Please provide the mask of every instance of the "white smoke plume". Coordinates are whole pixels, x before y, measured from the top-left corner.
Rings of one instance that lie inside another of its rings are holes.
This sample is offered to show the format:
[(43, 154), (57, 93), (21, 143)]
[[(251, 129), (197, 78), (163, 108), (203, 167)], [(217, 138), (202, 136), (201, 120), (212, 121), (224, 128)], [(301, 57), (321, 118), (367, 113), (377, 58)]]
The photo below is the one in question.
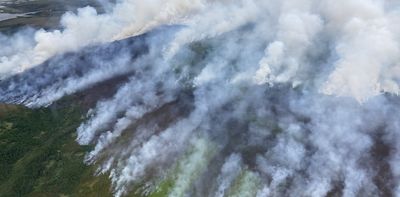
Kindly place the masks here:
[(0, 83), (0, 101), (37, 107), (46, 106), (67, 95), (83, 92), (99, 83), (123, 76), (123, 80), (111, 97), (99, 99), (77, 131), (79, 144), (92, 144), (95, 148), (85, 156), (88, 164), (98, 166), (98, 173), (110, 174), (114, 196), (121, 196), (140, 191), (147, 195), (159, 192), (172, 196), (400, 196), (400, 147), (399, 134), (400, 122), (395, 116), (400, 112), (399, 91), (400, 40), (400, 3), (394, 0), (239, 0), (187, 1), (183, 0), (151, 1), (121, 0), (106, 14), (97, 14), (93, 8), (84, 8), (75, 13), (66, 13), (61, 22), (63, 29), (57, 31), (20, 32), (8, 38), (4, 36), (0, 40), (6, 40), (11, 48), (0, 49), (0, 71), (9, 78)]
[(398, 37), (399, 29), (395, 27), (399, 19), (398, 12), (398, 7), (389, 8), (385, 1), (325, 1), (322, 6), (326, 9), (325, 13), (326, 17), (333, 19), (326, 24), (330, 31), (337, 32), (335, 50), (337, 54), (338, 58), (334, 63), (334, 70), (322, 91), (328, 94), (334, 94), (342, 96), (351, 96), (361, 101), (371, 96), (377, 95), (382, 91), (398, 94), (399, 90), (397, 82), (399, 76), (397, 71), (400, 59), (399, 54), (400, 50)]
[(221, 172), (217, 180), (218, 180), (218, 188), (216, 193), (215, 194), (216, 197), (223, 197), (227, 191), (231, 186), (236, 178), (238, 177), (241, 170), (242, 160), (240, 156), (241, 155), (233, 154), (227, 158), (224, 164), (221, 169)]
[(167, 1), (155, 0), (143, 2), (132, 0), (124, 0), (117, 3), (110, 13), (100, 14), (92, 7), (79, 8), (76, 13), (70, 12), (63, 15), (61, 21), (62, 30), (47, 31), (43, 30), (39, 30), (34, 33), (34, 42), (31, 42), (25, 46), (23, 51), (17, 51), (11, 54), (6, 54), (1, 56), (0, 61), (1, 77), (3, 78), (10, 74), (14, 74), (32, 67), (43, 62), (54, 55), (77, 50), (83, 47), (95, 44), (110, 42), (141, 34), (159, 25), (172, 23), (181, 19), (189, 15), (194, 11), (203, 7), (205, 2), (200, 1), (186, 1), (179, 0)]

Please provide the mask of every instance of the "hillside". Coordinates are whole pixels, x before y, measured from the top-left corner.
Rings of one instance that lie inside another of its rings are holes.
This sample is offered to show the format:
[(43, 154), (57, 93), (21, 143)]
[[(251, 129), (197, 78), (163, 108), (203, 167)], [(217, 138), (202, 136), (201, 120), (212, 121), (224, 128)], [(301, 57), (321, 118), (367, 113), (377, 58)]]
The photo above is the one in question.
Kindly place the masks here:
[(400, 4), (395, 0), (231, 0), (150, 0), (71, 0), (0, 0), (0, 197), (50, 196), (75, 197), (292, 197), (302, 196), (323, 197), (383, 197), (400, 196), (400, 113), (400, 28), (394, 24), (400, 23)]
[(14, 106), (0, 105), (0, 126), (0, 196), (35, 196), (39, 197), (48, 196), (111, 196), (110, 191), (110, 182), (106, 176), (94, 177), (95, 167), (83, 164), (83, 158), (86, 152), (92, 148), (89, 146), (80, 146), (75, 142), (76, 134), (76, 130), (82, 116), (82, 113), (77, 106), (70, 105), (67, 107), (54, 107), (38, 109), (28, 109), (24, 107)]
[[(72, 101), (70, 97), (47, 108), (30, 109), (22, 106), (7, 104), (0, 104), (0, 197), (27, 196), (47, 197), (60, 196), (111, 196), (111, 186), (107, 175), (95, 176), (96, 167), (84, 164), (84, 155), (93, 147), (78, 145), (76, 141), (76, 130), (86, 113), (89, 101), (83, 101), (86, 107), (76, 99)], [(87, 5), (95, 5), (96, 1), (72, 1), (64, 2), (39, 0), (41, 1), (0, 1), (0, 32), (9, 33), (27, 25), (36, 28), (53, 28), (57, 26), (61, 15), (66, 11)]]

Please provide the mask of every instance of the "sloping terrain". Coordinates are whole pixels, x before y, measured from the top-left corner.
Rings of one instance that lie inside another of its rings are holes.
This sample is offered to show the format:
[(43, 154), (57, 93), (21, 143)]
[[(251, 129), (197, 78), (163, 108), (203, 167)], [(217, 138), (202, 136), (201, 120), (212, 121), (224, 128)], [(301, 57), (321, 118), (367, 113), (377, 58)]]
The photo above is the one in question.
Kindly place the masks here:
[[(0, 197), (28, 196), (47, 197), (60, 196), (111, 196), (111, 186), (107, 175), (95, 176), (96, 167), (87, 165), (83, 163), (84, 156), (91, 146), (79, 146), (76, 141), (76, 130), (85, 114), (87, 109), (94, 98), (90, 98), (80, 95), (83, 100), (79, 100), (77, 96), (67, 98), (47, 108), (30, 109), (22, 106), (7, 104), (0, 104)], [(96, 5), (96, 1), (73, 1), (63, 2), (65, 1), (0, 1), (0, 15), (7, 14), (8, 19), (0, 21), (0, 32), (9, 33), (27, 25), (38, 28), (53, 28), (58, 25), (60, 17), (65, 11), (88, 5)], [(99, 90), (106, 90), (111, 91), (116, 82), (110, 82), (106, 85), (99, 85)]]
[[(120, 0), (104, 9), (104, 13), (97, 7), (85, 7), (63, 15), (59, 26), (49, 26), (31, 21), (33, 29), (24, 29), (24, 23), (6, 24), (7, 30), (0, 37), (0, 99), (0, 140), (1, 156), (0, 196), (65, 196), (164, 197), (257, 197), (338, 196), (351, 197), (400, 196), (400, 118), (399, 80), (400, 76), (400, 28), (394, 25), (400, 22), (400, 4), (392, 0), (279, 0), (192, 0), (154, 0), (150, 1)], [(12, 23), (26, 18), (31, 1), (16, 1), (15, 5), (5, 3), (1, 9), (24, 15), (3, 21)], [(59, 1), (39, 1), (32, 8), (40, 9), (35, 16), (57, 16), (68, 4), (59, 9), (54, 7)]]
[(106, 176), (94, 176), (95, 170), (94, 166), (88, 166), (83, 163), (83, 159), (86, 152), (92, 148), (89, 146), (80, 146), (75, 142), (76, 134), (76, 129), (81, 118), (81, 112), (77, 106), (69, 105), (66, 107), (52, 107), (44, 109), (28, 109), (23, 107), (15, 106), (1, 105), (0, 124), (0, 196), (35, 196), (39, 197), (46, 196), (111, 196), (110, 183)]

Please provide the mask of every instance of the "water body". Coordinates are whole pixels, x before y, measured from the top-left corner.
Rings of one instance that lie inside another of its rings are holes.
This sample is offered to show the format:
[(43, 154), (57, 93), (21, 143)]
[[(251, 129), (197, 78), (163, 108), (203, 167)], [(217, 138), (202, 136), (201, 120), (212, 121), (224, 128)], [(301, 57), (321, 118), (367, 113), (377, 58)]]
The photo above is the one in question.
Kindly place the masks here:
[(103, 12), (102, 6), (97, 2), (93, 0), (81, 0), (83, 1), (73, 0), (65, 2), (58, 0), (52, 0), (46, 1), (42, 0), (20, 1), (16, 1), (0, 0), (0, 33), (11, 34), (16, 32), (19, 28), (29, 26), (35, 28), (54, 29), (59, 27), (59, 22), (61, 15), (68, 11), (76, 11), (76, 9), (80, 7), (91, 6), (95, 8), (99, 13)]

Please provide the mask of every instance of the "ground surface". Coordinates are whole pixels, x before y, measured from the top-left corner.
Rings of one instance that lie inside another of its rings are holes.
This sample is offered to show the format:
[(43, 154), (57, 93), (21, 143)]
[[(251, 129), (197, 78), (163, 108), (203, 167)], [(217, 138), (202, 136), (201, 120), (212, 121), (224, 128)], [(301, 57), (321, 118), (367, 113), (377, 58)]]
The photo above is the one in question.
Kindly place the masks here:
[(102, 12), (103, 10), (100, 4), (95, 0), (67, 0), (69, 1), (61, 0), (17, 0), (19, 1), (11, 0), (0, 0), (0, 32), (7, 33), (11, 33), (16, 31), (16, 29), (27, 26), (30, 26), (36, 28), (42, 28), (49, 29), (53, 28), (58, 27), (60, 18), (65, 12), (70, 11), (76, 11), (76, 8), (87, 6), (89, 5), (94, 7), (99, 11), (97, 12)]
[[(87, 112), (78, 105), (82, 104), (74, 101), (73, 99), (68, 101), (62, 101), (48, 108), (36, 109), (30, 109), (20, 106), (0, 104), (0, 197), (27, 196), (48, 197), (61, 196), (111, 196), (110, 182), (107, 175), (95, 176), (95, 166), (89, 166), (83, 163), (85, 153), (92, 147), (80, 146), (75, 142), (76, 134), (76, 128), (80, 125), (82, 114)], [(16, 1), (0, 0), (0, 32), (4, 34), (12, 33), (21, 28), (28, 26), (35, 28), (56, 28), (60, 17), (64, 12), (88, 5), (93, 5), (101, 11), (99, 4), (92, 0), (76, 1), (41, 0), (35, 1)]]
[(79, 123), (80, 117), (80, 112), (77, 106), (61, 107), (55, 107), (44, 109), (29, 109), (17, 106), (0, 105), (0, 196), (93, 196), (110, 196), (110, 184), (106, 176), (94, 176), (94, 167), (85, 165), (83, 162), (84, 153), (91, 147), (79, 146), (75, 141), (75, 130)]

